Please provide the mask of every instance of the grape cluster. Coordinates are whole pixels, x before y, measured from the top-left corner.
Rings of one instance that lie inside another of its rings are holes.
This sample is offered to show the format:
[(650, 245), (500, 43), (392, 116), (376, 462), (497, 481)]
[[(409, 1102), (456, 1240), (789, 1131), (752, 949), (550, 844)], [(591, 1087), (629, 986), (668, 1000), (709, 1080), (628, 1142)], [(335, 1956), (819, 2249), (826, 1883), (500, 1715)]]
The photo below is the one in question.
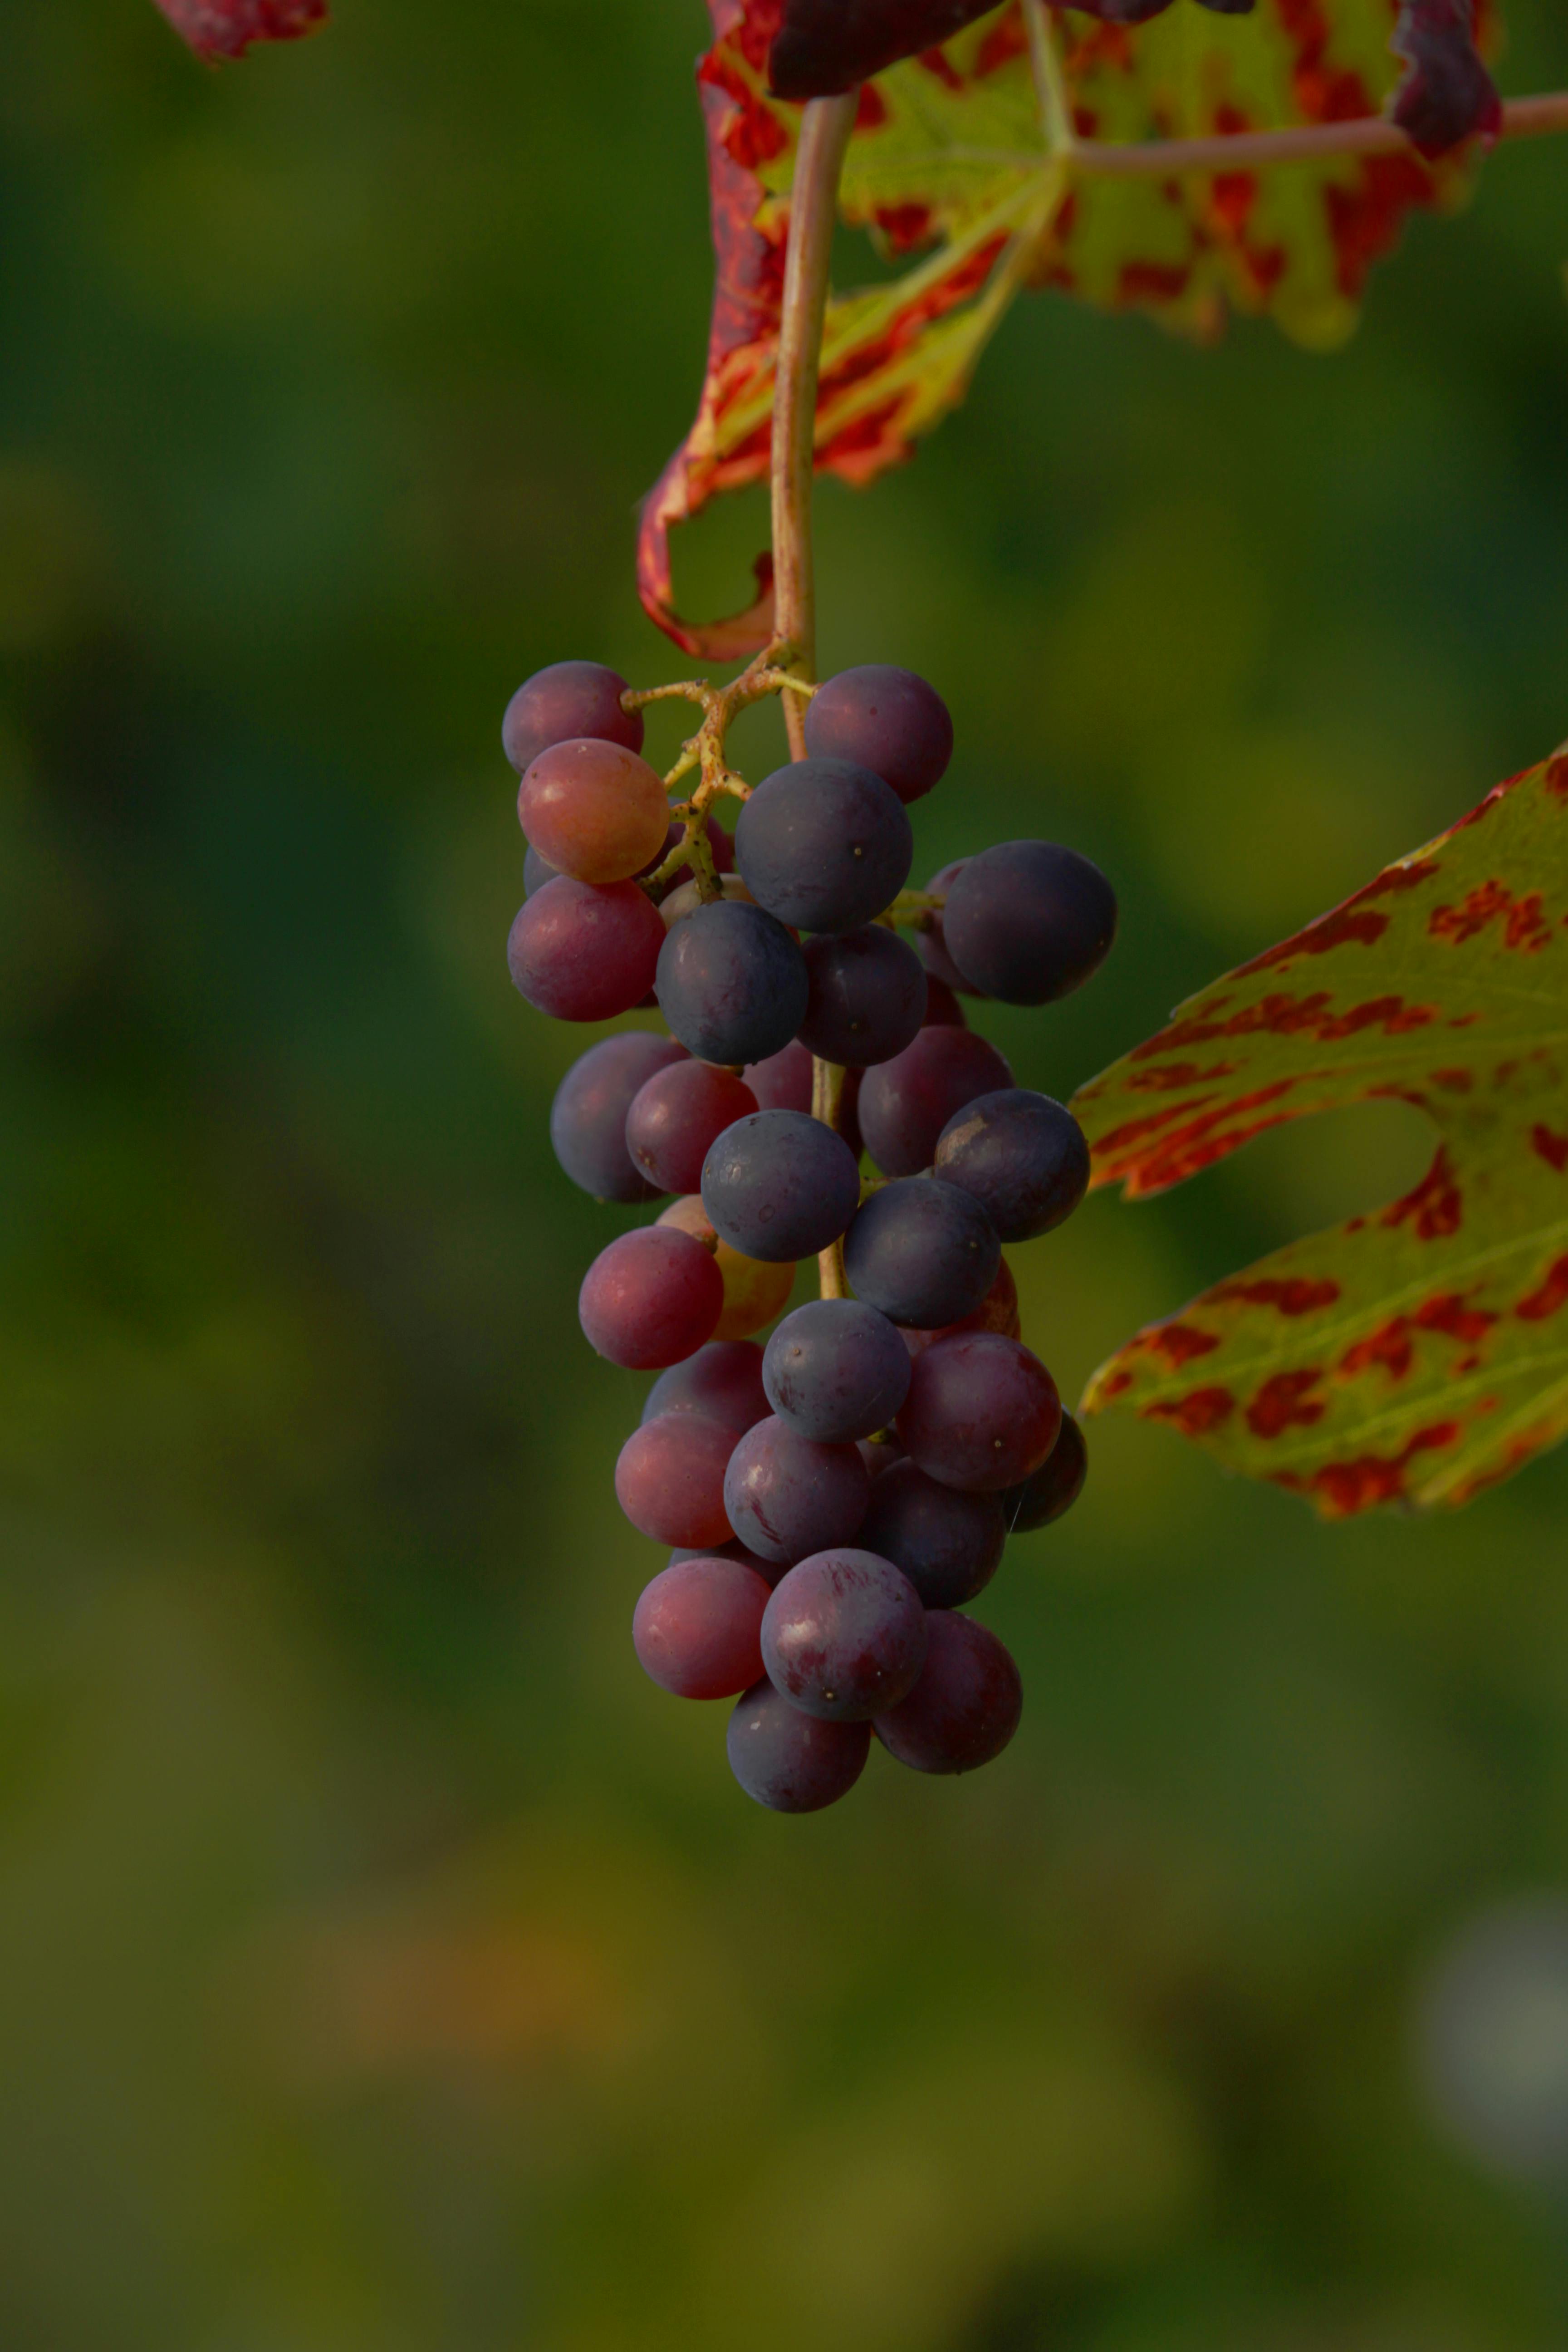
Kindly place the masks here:
[[(846, 670), (813, 692), (804, 713), (805, 754), (749, 789), (722, 758), (735, 694), (803, 690), (763, 659), (732, 688), (681, 688), (709, 713), (669, 781), (700, 767), (702, 782), (672, 814), (667, 785), (643, 757), (642, 700), (601, 665), (562, 662), (526, 681), (507, 709), (502, 741), (519, 773), (527, 895), (508, 940), (510, 975), (527, 1001), (563, 1020), (599, 1021), (656, 1004), (670, 1034), (616, 1034), (584, 1053), (558, 1087), (551, 1139), (567, 1176), (602, 1202), (670, 1204), (603, 1250), (582, 1284), (579, 1316), (590, 1344), (611, 1363), (658, 1375), (616, 1466), (616, 1494), (631, 1524), (671, 1552), (634, 1613), (635, 1653), (654, 1681), (682, 1697), (733, 1699), (727, 1754), (742, 1790), (776, 1811), (812, 1811), (847, 1793), (863, 1769), (873, 1732), (896, 1759), (921, 1772), (962, 1772), (999, 1755), (1020, 1719), (1021, 1680), (1002, 1643), (963, 1612), (995, 1573), (1007, 1535), (1044, 1527), (1071, 1506), (1086, 1476), (1084, 1441), (1045, 1366), (1022, 1342), (1016, 1286), (1002, 1250), (1057, 1228), (1081, 1202), (1090, 1171), (1084, 1136), (1060, 1103), (1016, 1085), (1004, 1055), (967, 1026), (963, 998), (1047, 1003), (1088, 980), (1112, 944), (1116, 899), (1100, 869), (1072, 850), (1041, 841), (1011, 841), (942, 868), (924, 892), (906, 888), (915, 852), (909, 808), (942, 779), (953, 745), (946, 705), (913, 673), (878, 665)], [(784, 1315), (800, 1259), (820, 1259), (823, 1296)], [(732, 842), (709, 811), (721, 793), (742, 800)]]

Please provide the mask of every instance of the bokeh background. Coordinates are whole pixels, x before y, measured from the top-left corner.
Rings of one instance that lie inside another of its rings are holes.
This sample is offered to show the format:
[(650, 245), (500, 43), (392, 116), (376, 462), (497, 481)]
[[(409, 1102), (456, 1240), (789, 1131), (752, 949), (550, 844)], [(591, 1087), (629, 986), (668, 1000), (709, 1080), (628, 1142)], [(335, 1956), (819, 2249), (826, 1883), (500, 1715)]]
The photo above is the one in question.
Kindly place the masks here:
[[(647, 684), (677, 672), (632, 593), (632, 516), (693, 405), (710, 291), (690, 0), (342, 0), (321, 38), (204, 72), (144, 0), (0, 0), (0, 2341), (27, 2352), (1462, 2352), (1560, 2345), (1568, 2319), (1568, 1948), (1552, 1895), (1568, 1877), (1568, 1459), (1456, 1517), (1321, 1528), (1284, 1496), (1226, 1483), (1169, 1433), (1107, 1424), (1076, 1514), (1015, 1547), (982, 1608), (1025, 1670), (1026, 1724), (1002, 1764), (955, 1784), (872, 1765), (850, 1802), (803, 1822), (752, 1809), (724, 1768), (723, 1710), (666, 1700), (634, 1665), (628, 1617), (659, 1556), (618, 1520), (609, 1478), (645, 1384), (591, 1358), (574, 1318), (581, 1269), (625, 1218), (573, 1192), (547, 1147), (551, 1089), (592, 1034), (552, 1027), (511, 993), (501, 956), (522, 859), (496, 730), (510, 689), (541, 662), (584, 652)], [(908, 661), (950, 698), (961, 749), (919, 819), (921, 866), (1028, 830), (1100, 858), (1123, 897), (1121, 941), (1096, 985), (1046, 1013), (983, 1013), (1024, 1081), (1065, 1096), (1205, 979), (1329, 905), (1568, 732), (1568, 144), (1500, 152), (1466, 218), (1417, 223), (1345, 353), (1314, 360), (1249, 327), (1202, 354), (1044, 298), (1013, 314), (964, 412), (897, 478), (819, 498), (826, 661)], [(1271, 1245), (1412, 1181), (1428, 1150), (1416, 1113), (1371, 1109), (1281, 1132), (1161, 1202), (1106, 1201), (1017, 1257), (1029, 1335), (1069, 1391), (1135, 1325)], [(742, 499), (689, 533), (678, 558), (690, 609), (741, 602), (764, 517)], [(1516, 0), (1508, 89), (1568, 83), (1568, 28), (1552, 0)], [(755, 774), (778, 748), (765, 712), (739, 739)]]

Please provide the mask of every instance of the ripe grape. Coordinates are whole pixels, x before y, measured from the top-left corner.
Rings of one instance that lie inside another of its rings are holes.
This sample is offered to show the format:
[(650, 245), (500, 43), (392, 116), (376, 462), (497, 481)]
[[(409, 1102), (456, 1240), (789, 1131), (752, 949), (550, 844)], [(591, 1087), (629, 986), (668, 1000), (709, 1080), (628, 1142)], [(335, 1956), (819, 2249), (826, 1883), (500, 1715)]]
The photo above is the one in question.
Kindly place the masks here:
[(822, 1809), (844, 1796), (861, 1775), (869, 1748), (870, 1729), (868, 1724), (826, 1722), (794, 1708), (765, 1678), (741, 1697), (731, 1715), (726, 1735), (727, 1756), (735, 1779), (746, 1794), (770, 1809), (785, 1813), (804, 1813)]
[(1004, 1057), (986, 1040), (967, 1030), (950, 1026), (923, 1027), (903, 1052), (866, 1073), (857, 1107), (866, 1146), (878, 1167), (890, 1177), (910, 1177), (931, 1167), (939, 1139), (954, 1114), (983, 1095), (1013, 1087), (1013, 1074)]
[(927, 1646), (927, 1616), (910, 1582), (893, 1564), (862, 1549), (826, 1548), (796, 1564), (773, 1591), (762, 1621), (762, 1651), (769, 1679), (791, 1704), (809, 1715), (835, 1722), (863, 1720), (892, 1708), (913, 1685), (924, 1661)]
[[(984, 994), (957, 968), (946, 948), (941, 910), (931, 914), (924, 928), (917, 934), (921, 956), (931, 979), (940, 980), (952, 992), (973, 996)], [(933, 875), (925, 887), (928, 894), (945, 895), (969, 861), (965, 858), (949, 863)]]
[(846, 1141), (822, 1123), (796, 1110), (770, 1110), (738, 1120), (721, 1136), (709, 1153), (702, 1173), (701, 1200), (718, 1234), (743, 1255), (778, 1264), (816, 1255), (840, 1237), (855, 1215), (859, 1193), (858, 1164)]
[[(809, 1049), (797, 1039), (766, 1060), (744, 1068), (743, 1076), (754, 1094), (760, 1109), (791, 1109), (810, 1114), (813, 1101), (813, 1058)], [(840, 1097), (837, 1129), (858, 1161), (863, 1148), (858, 1116), (858, 1103), (862, 1074), (858, 1069), (847, 1069)]]
[(1039, 1360), (1019, 1342), (996, 1333), (965, 1333), (936, 1341), (914, 1360), (909, 1393), (896, 1426), (911, 1459), (933, 1479), (967, 1492), (1002, 1492), (1028, 1479), (1047, 1459), (1058, 1435), (1062, 1412), (1054, 1381)]
[(1074, 1417), (1064, 1410), (1059, 1435), (1047, 1458), (1024, 1483), (1005, 1492), (1001, 1499), (1009, 1534), (1032, 1532), (1051, 1523), (1069, 1509), (1082, 1490), (1088, 1473), (1087, 1451), (1081, 1429)]
[(982, 1202), (1004, 1243), (1022, 1242), (1050, 1231), (1078, 1209), (1087, 1191), (1089, 1175), (1089, 1148), (1077, 1121), (1064, 1107), (1037, 1091), (1011, 1088), (976, 1097), (947, 1121), (936, 1146), (932, 1171), (946, 1181), (964, 1188)]
[(640, 711), (626, 712), (619, 698), (626, 689), (626, 681), (602, 664), (573, 659), (550, 666), (532, 675), (512, 696), (503, 719), (502, 743), (509, 761), (520, 775), (550, 746), (572, 738), (590, 737), (619, 744), (633, 752), (641, 752), (645, 724)]
[(634, 1649), (646, 1673), (664, 1689), (679, 1697), (704, 1700), (737, 1696), (756, 1682), (763, 1672), (760, 1643), (761, 1624), (771, 1588), (752, 1569), (719, 1556), (700, 1556), (668, 1567), (651, 1580), (637, 1602), (633, 1622)]
[(879, 1433), (875, 1438), (857, 1441), (857, 1447), (874, 1484), (897, 1462), (905, 1458), (902, 1447), (890, 1433)]
[(937, 1612), (929, 1619), (927, 1660), (920, 1677), (902, 1702), (876, 1718), (874, 1728), (880, 1742), (899, 1762), (922, 1772), (952, 1774), (973, 1769), (995, 1759), (1011, 1740), (1020, 1719), (1023, 1697), (1021, 1679), (1012, 1657), (994, 1634), (972, 1620), (952, 1612)]
[(625, 1145), (636, 1167), (657, 1191), (693, 1194), (700, 1184), (703, 1161), (710, 1146), (733, 1120), (756, 1111), (755, 1098), (743, 1082), (728, 1071), (686, 1058), (683, 1054), (652, 1074), (630, 1104), (626, 1119)]
[(711, 1342), (661, 1373), (649, 1391), (640, 1416), (644, 1423), (663, 1413), (687, 1411), (700, 1413), (732, 1430), (737, 1437), (768, 1414), (770, 1409), (762, 1377), (763, 1350), (752, 1342)]
[(928, 970), (926, 1010), (921, 1027), (942, 1026), (967, 1027), (967, 1021), (961, 1002), (950, 984)]
[(897, 1323), (926, 1328), (949, 1323), (978, 1307), (996, 1277), (1001, 1245), (984, 1213), (970, 1194), (929, 1177), (913, 1177), (891, 1183), (872, 1193), (857, 1214), (845, 1240), (845, 1262), (849, 1283), (858, 1297)]
[[(554, 1018), (584, 1022), (611, 1019), (637, 1006), (653, 985), (666, 933), (658, 910), (635, 882), (623, 881), (599, 887), (562, 875), (535, 891), (518, 913), (508, 939), (508, 964), (514, 985), (530, 1003)], [(805, 971), (801, 966), (803, 1009)]]
[(550, 1136), (558, 1161), (574, 1182), (600, 1201), (630, 1203), (655, 1198), (661, 1187), (648, 1181), (632, 1162), (626, 1142), (626, 1116), (635, 1096), (654, 1074), (686, 1059), (685, 1050), (674, 1040), (645, 1032), (631, 1032), (605, 1038), (578, 1058), (558, 1087), (550, 1113)]
[(716, 1558), (739, 1563), (755, 1571), (771, 1590), (787, 1571), (787, 1563), (765, 1561), (733, 1537), (719, 1545), (693, 1549), (675, 1548), (670, 1554), (670, 1565), (697, 1558)]
[(624, 1234), (603, 1250), (590, 1267), (580, 1292), (579, 1313), (584, 1333), (596, 1351), (614, 1363), (637, 1370), (662, 1369), (694, 1354), (712, 1335), (723, 1305), (723, 1283), (714, 1258), (698, 1241), (679, 1231), (656, 1225)]
[(621, 1450), (615, 1475), (616, 1496), (627, 1519), (641, 1532), (662, 1544), (706, 1548), (727, 1541), (732, 1533), (723, 1505), (723, 1484), (726, 1466), (735, 1442), (733, 1431), (699, 1413), (677, 1411), (654, 1417), (633, 1431)]
[(995, 1279), (981, 1304), (973, 1312), (944, 1326), (927, 1328), (902, 1328), (901, 1336), (911, 1357), (940, 1339), (968, 1331), (998, 1331), (1016, 1339), (1020, 1332), (1016, 1284), (1005, 1257), (1000, 1260)]
[(951, 1610), (969, 1602), (988, 1583), (1002, 1558), (1008, 1528), (1002, 1498), (993, 1495), (963, 1493), (935, 1481), (907, 1457), (896, 1460), (876, 1481), (859, 1538), (865, 1548), (891, 1561), (909, 1578), (927, 1610)]
[(947, 955), (974, 987), (1005, 1003), (1032, 1005), (1056, 1000), (1081, 985), (1101, 964), (1114, 939), (1117, 919), (1116, 898), (1104, 874), (1089, 859), (1057, 845), (1036, 840), (998, 845), (970, 859), (951, 887), (942, 919)]
[(853, 930), (880, 913), (904, 886), (912, 860), (912, 835), (903, 805), (882, 778), (847, 761), (806, 759), (775, 772), (755, 788), (742, 808), (735, 833), (736, 865), (758, 905), (797, 929), (839, 933)]
[(662, 856), (669, 822), (668, 801), (659, 776), (640, 756), (617, 744), (583, 737), (558, 743), (541, 753), (523, 775), (518, 795), (518, 819), (531, 845), (562, 872), (592, 884), (632, 879), (647, 864)]
[(721, 900), (704, 906), (665, 935), (661, 921), (656, 984), (659, 1004), (672, 1031), (697, 1058), (729, 1066), (759, 1061), (780, 1050), (795, 1034), (805, 1013), (810, 987), (801, 950), (787, 929), (761, 906)]
[(763, 1385), (775, 1414), (797, 1435), (826, 1443), (858, 1440), (890, 1424), (908, 1392), (910, 1363), (899, 1330), (875, 1308), (854, 1300), (820, 1298), (804, 1305), (786, 1317), (769, 1339), (763, 1357)]
[(873, 663), (840, 672), (825, 683), (808, 703), (804, 722), (807, 753), (858, 763), (881, 777), (906, 804), (924, 795), (942, 778), (952, 756), (954, 731), (947, 707), (932, 687), (912, 671), (896, 666)]
[(800, 1030), (800, 1042), (815, 1055), (829, 1062), (858, 1067), (884, 1063), (903, 1051), (921, 1030), (926, 1008), (927, 979), (918, 956), (897, 934), (881, 924), (869, 924), (842, 936), (823, 935), (808, 940), (803, 949), (810, 984), (807, 1010)]
[(697, 1193), (672, 1202), (658, 1218), (658, 1224), (677, 1226), (713, 1252), (724, 1288), (724, 1305), (713, 1337), (719, 1340), (742, 1340), (772, 1322), (786, 1305), (793, 1287), (795, 1270), (794, 1263), (768, 1263), (743, 1255), (718, 1235)]
[(764, 1558), (792, 1563), (830, 1546), (852, 1541), (865, 1514), (869, 1489), (868, 1475), (854, 1444), (823, 1444), (798, 1436), (774, 1415), (756, 1424), (736, 1444), (725, 1477), (724, 1498), (731, 1527), (748, 1547)]

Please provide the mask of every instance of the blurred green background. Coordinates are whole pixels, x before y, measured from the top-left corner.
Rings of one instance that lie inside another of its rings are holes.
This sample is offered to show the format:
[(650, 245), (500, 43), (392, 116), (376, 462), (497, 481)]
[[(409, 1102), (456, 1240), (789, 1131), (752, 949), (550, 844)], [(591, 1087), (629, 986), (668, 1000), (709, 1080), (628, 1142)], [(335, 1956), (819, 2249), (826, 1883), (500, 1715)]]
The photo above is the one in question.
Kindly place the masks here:
[[(627, 1638), (633, 1598), (662, 1557), (618, 1520), (609, 1478), (645, 1384), (591, 1358), (574, 1324), (580, 1272), (624, 1217), (574, 1192), (548, 1151), (550, 1091), (593, 1034), (550, 1026), (512, 994), (501, 955), (522, 864), (497, 724), (524, 673), (584, 652), (647, 684), (679, 671), (632, 592), (632, 515), (693, 406), (710, 287), (690, 0), (342, 0), (321, 37), (205, 73), (143, 0), (0, 0), (0, 2343), (27, 2352), (1451, 2352), (1561, 2343), (1568, 2307), (1559, 2200), (1494, 2179), (1436, 2123), (1412, 2049), (1421, 1984), (1450, 1937), (1497, 1900), (1568, 1878), (1568, 1461), (1559, 1455), (1458, 1517), (1320, 1528), (1282, 1495), (1228, 1485), (1168, 1433), (1110, 1423), (1072, 1518), (1015, 1547), (981, 1611), (1020, 1657), (1027, 1713), (1003, 1763), (955, 1784), (872, 1765), (847, 1804), (804, 1822), (765, 1816), (729, 1780), (721, 1707), (680, 1706), (641, 1679)], [(819, 500), (826, 661), (908, 661), (951, 699), (961, 749), (919, 819), (920, 868), (1020, 830), (1063, 837), (1103, 861), (1122, 893), (1121, 942), (1096, 986), (1047, 1013), (982, 1013), (1025, 1081), (1065, 1095), (1204, 981), (1366, 880), (1568, 730), (1568, 144), (1500, 152), (1467, 217), (1416, 225), (1346, 353), (1310, 360), (1256, 328), (1204, 354), (1043, 299), (1011, 317), (966, 407), (903, 475)], [(1428, 1150), (1416, 1114), (1388, 1109), (1286, 1130), (1154, 1205), (1094, 1201), (1066, 1234), (1017, 1254), (1028, 1334), (1068, 1389), (1139, 1322), (1269, 1246), (1411, 1181)], [(742, 602), (763, 514), (738, 499), (677, 548), (689, 609)], [(1517, 0), (1505, 88), (1568, 83), (1568, 28), (1550, 0)], [(740, 738), (753, 773), (773, 761), (773, 712)]]

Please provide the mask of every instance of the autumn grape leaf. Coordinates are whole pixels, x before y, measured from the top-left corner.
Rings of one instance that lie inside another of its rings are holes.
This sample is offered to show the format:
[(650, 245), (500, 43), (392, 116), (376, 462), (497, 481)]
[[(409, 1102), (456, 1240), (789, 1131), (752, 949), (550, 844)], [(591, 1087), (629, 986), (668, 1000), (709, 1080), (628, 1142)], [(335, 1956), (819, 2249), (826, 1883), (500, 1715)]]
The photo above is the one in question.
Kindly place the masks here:
[[(842, 181), (841, 215), (908, 268), (888, 283), (838, 296), (828, 308), (816, 423), (817, 467), (859, 485), (911, 455), (915, 441), (963, 396), (983, 347), (1025, 286), (1054, 288), (1108, 310), (1136, 310), (1187, 337), (1212, 338), (1230, 312), (1268, 316), (1301, 345), (1330, 348), (1351, 332), (1371, 265), (1392, 248), (1412, 207), (1456, 205), (1468, 184), (1464, 162), (1424, 163), (1416, 153), (1320, 157), (1264, 173), (1232, 170), (1115, 177), (1081, 169), (1061, 138), (1117, 145), (1374, 117), (1393, 97), (1412, 58), (1427, 102), (1447, 48), (1431, 45), (1431, 9), (1468, 7), (1468, 0), (1260, 0), (1251, 15), (1215, 14), (1181, 1), (1138, 26), (1100, 21), (1073, 10), (1041, 15), (1034, 55), (1022, 0), (1008, 3), (864, 84)], [(772, 608), (764, 558), (757, 604), (731, 622), (694, 626), (678, 615), (668, 533), (717, 495), (766, 477), (773, 368), (799, 107), (771, 95), (768, 59), (784, 17), (779, 0), (710, 0), (715, 40), (699, 66), (707, 131), (717, 278), (706, 373), (695, 424), (645, 504), (639, 544), (639, 587), (648, 614), (689, 653), (712, 659), (742, 656), (766, 641)], [(1390, 45), (1403, 25), (1405, 61)]]
[(154, 0), (163, 15), (200, 58), (210, 60), (241, 57), (252, 42), (286, 40), (303, 37), (327, 18), (327, 0)]
[(1331, 1518), (1385, 1504), (1459, 1505), (1568, 1433), (1568, 746), (1495, 792), (1453, 830), (1388, 868), (1342, 906), (1180, 1006), (1170, 1025), (1085, 1087), (1073, 1106), (1093, 1145), (1094, 1181), (1143, 1198), (1187, 1179), (1271, 1126), (1361, 1101), (1392, 1097), (1421, 1107), (1441, 1139), (1429, 1171), (1406, 1197), (1281, 1250), (1135, 1336), (1091, 1380), (1085, 1409), (1131, 1411), (1184, 1432), (1229, 1468), (1299, 1491)]

